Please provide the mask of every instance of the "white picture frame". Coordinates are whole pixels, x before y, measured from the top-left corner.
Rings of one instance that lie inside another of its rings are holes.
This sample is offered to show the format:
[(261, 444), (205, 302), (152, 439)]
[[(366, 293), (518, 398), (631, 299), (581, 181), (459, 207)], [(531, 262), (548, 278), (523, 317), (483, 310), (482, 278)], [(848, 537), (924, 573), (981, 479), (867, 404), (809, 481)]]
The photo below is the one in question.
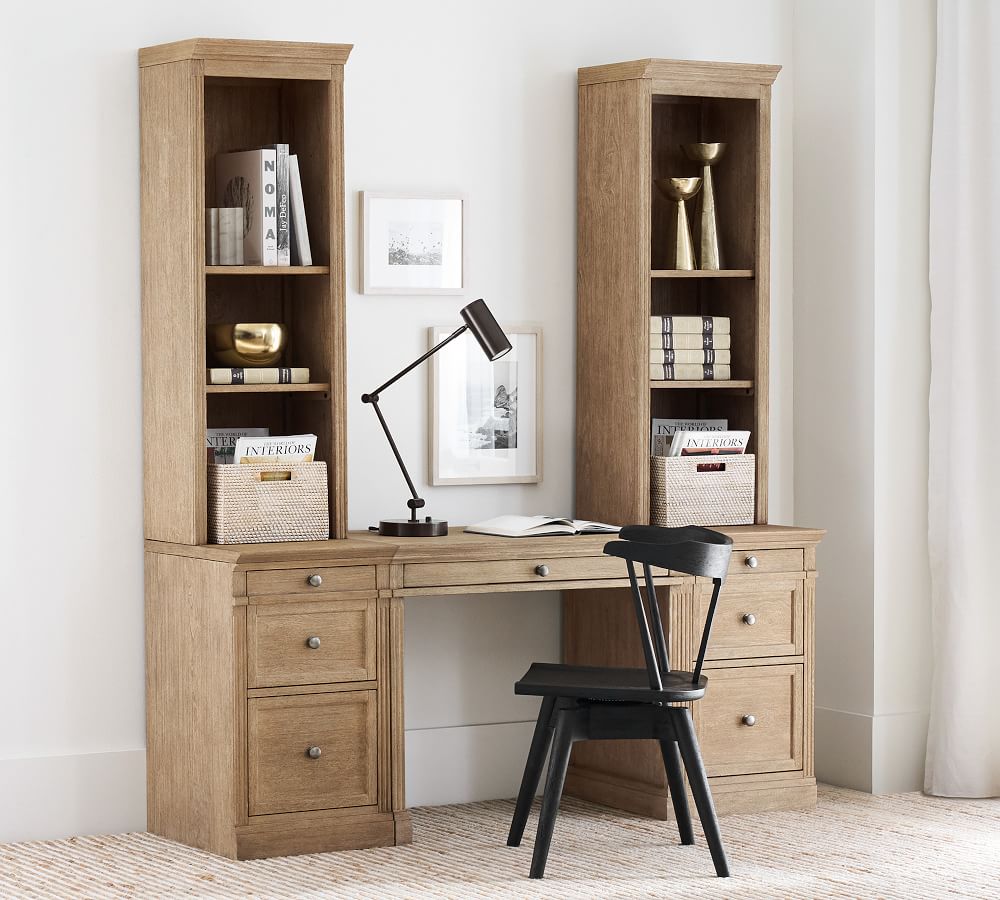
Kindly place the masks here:
[(370, 295), (459, 295), (464, 293), (466, 279), (465, 230), (467, 199), (462, 193), (402, 193), (361, 191), (360, 195), (361, 261), (362, 294)]
[[(542, 328), (533, 324), (501, 325), (512, 345), (511, 352), (491, 364), (474, 338), (464, 334), (433, 356), (429, 370), (429, 477), (431, 485), (458, 485), (539, 483), (542, 479), (543, 440), (542, 429)], [(455, 326), (433, 326), (428, 329), (429, 348), (452, 333)], [(498, 395), (508, 405), (513, 395), (517, 402), (512, 423), (509, 406), (494, 407)], [(516, 446), (508, 446), (512, 429)]]

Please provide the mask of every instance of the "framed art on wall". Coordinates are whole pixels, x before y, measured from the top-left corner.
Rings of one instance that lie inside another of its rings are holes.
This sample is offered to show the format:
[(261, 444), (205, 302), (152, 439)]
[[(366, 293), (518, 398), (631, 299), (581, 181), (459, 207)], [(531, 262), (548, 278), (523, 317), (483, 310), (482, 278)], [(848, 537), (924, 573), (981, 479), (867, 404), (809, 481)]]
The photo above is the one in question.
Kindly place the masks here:
[(462, 294), (465, 282), (464, 229), (466, 202), (463, 194), (404, 194), (361, 191), (361, 261), (363, 294), (444, 295)]
[[(540, 326), (530, 325), (503, 326), (513, 350), (494, 363), (485, 358), (474, 341), (455, 340), (433, 357), (430, 369), (430, 481), (432, 485), (463, 484), (534, 483), (542, 480), (542, 431), (541, 406), (542, 338)], [(445, 325), (429, 328), (430, 347), (455, 330)]]

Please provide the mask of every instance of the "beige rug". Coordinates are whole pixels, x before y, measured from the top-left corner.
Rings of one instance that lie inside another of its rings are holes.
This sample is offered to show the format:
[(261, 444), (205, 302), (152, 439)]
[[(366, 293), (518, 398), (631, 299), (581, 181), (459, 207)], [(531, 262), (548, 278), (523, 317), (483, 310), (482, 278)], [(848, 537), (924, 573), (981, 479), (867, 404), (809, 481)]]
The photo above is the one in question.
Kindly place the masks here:
[(749, 898), (892, 897), (935, 900), (947, 897), (1000, 898), (1000, 801), (955, 801), (910, 794), (881, 797), (825, 787), (816, 810), (727, 817), (721, 821), (734, 877), (716, 880), (702, 835), (694, 847), (679, 846), (673, 824), (646, 820), (567, 800), (557, 823), (545, 881), (533, 882), (526, 878), (531, 852), (529, 837), (518, 850), (504, 846), (513, 803), (502, 801), (414, 810), (414, 843), (410, 846), (235, 863), (143, 833), (0, 845), (0, 897), (7, 898), (232, 898), (503, 898)]

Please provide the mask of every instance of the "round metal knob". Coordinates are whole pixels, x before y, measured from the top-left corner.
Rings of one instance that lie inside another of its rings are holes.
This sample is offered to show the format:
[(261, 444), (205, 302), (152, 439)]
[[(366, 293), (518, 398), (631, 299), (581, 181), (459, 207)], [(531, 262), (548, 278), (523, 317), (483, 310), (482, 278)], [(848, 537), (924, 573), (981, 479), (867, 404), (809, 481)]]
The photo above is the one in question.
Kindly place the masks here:
[(318, 649), (321, 645), (321, 639), (317, 636), (311, 636), (307, 639), (306, 644), (309, 649)]
[(756, 556), (751, 555), (746, 557), (745, 561), (745, 565), (750, 568), (754, 569), (758, 567), (759, 560)]
[(550, 572), (549, 566), (542, 564), (535, 567), (535, 574), (541, 577), (547, 577)]
[(757, 720), (755, 716), (751, 714), (747, 714), (742, 717), (742, 724), (749, 727), (752, 727), (756, 724)]
[(742, 616), (742, 620), (746, 625), (751, 626), (755, 625), (756, 621), (756, 616), (752, 613), (747, 613)]
[(307, 751), (307, 756), (312, 759), (317, 759), (321, 756), (322, 752), (321, 748), (317, 746), (310, 746)]
[(322, 576), (318, 574), (311, 574), (307, 579), (308, 584), (313, 587), (318, 587), (322, 585), (323, 581)]

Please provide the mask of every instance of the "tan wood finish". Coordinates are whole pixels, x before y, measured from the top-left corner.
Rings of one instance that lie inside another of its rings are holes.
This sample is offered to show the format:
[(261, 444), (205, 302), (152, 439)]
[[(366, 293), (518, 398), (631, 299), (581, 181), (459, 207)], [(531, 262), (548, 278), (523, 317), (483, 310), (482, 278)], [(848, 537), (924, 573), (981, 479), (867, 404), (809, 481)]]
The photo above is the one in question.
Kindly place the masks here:
[(260, 688), (375, 680), (376, 673), (376, 600), (370, 599), (329, 603), (286, 603), (269, 606), (250, 606), (247, 634), (249, 688)]
[(139, 49), (139, 66), (144, 67), (179, 61), (192, 60), (232, 61), (244, 63), (265, 63), (272, 62), (325, 64), (329, 66), (344, 66), (354, 45), (299, 42), (263, 41), (205, 38), (195, 38)]
[[(249, 572), (247, 576), (248, 595), (286, 594), (303, 594), (316, 595), (337, 591), (374, 591), (376, 587), (374, 566), (317, 567)], [(320, 583), (314, 585), (309, 579), (318, 579)]]
[(773, 549), (761, 550), (749, 548), (745, 549), (734, 550), (729, 569), (729, 577), (756, 577), (776, 573), (796, 573), (803, 570), (804, 561), (802, 549)]
[(512, 561), (487, 561), (473, 568), (462, 562), (409, 564), (404, 567), (403, 582), (405, 588), (417, 587), (483, 584), (531, 583), (545, 585), (564, 580), (618, 578), (622, 577), (622, 568), (619, 559), (607, 556), (571, 558), (567, 560), (542, 556), (538, 558)]
[[(377, 801), (376, 728), (375, 691), (360, 691), (286, 697), (250, 699), (248, 722), (250, 816), (318, 809), (372, 805)], [(322, 755), (314, 759), (307, 754), (310, 747), (318, 747)]]
[[(802, 579), (772, 578), (768, 579), (731, 579), (720, 596), (707, 655), (707, 660), (792, 656), (804, 654)], [(712, 592), (705, 585), (701, 590), (700, 615), (702, 622), (707, 613)]]
[(693, 85), (706, 84), (716, 87), (720, 83), (731, 82), (737, 85), (757, 84), (764, 85), (773, 84), (781, 66), (682, 60), (644, 59), (633, 61), (581, 68), (578, 76), (579, 84), (583, 85), (622, 80), (643, 79), (653, 79), (659, 81), (689, 82)]

